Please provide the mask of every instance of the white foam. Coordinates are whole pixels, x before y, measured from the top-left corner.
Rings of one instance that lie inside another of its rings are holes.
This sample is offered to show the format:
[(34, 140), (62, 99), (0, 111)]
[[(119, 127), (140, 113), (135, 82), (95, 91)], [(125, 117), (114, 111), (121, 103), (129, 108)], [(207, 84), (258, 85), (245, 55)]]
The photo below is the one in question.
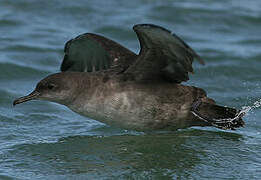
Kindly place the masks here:
[(244, 114), (248, 113), (248, 112), (260, 107), (261, 105), (261, 99), (257, 100), (256, 102), (254, 102), (252, 106), (243, 106), (239, 113), (246, 113)]

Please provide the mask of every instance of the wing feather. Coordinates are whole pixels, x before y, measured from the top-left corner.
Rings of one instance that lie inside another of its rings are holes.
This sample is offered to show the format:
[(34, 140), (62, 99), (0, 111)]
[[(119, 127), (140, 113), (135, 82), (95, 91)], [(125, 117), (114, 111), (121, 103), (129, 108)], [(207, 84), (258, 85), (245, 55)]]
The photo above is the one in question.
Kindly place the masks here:
[(180, 38), (175, 34), (170, 34), (172, 32), (162, 27), (150, 24), (140, 24), (133, 27), (133, 28), (136, 33), (139, 40), (141, 49), (138, 56), (136, 61), (126, 70), (126, 73), (130, 73), (134, 75), (137, 79), (144, 80), (158, 80), (167, 79), (171, 81), (179, 83), (183, 81), (187, 81), (189, 78), (188, 73), (193, 71), (192, 63), (195, 58), (202, 64), (204, 64), (203, 59), (188, 45)]
[(106, 70), (110, 72), (118, 73), (124, 71), (135, 60), (137, 55), (131, 51), (117, 43), (109, 39), (99, 35), (90, 33), (87, 33), (80, 35), (75, 38), (70, 40), (65, 44), (64, 51), (65, 55), (63, 61), (61, 65), (61, 71), (72, 71), (87, 72), (102, 71)]

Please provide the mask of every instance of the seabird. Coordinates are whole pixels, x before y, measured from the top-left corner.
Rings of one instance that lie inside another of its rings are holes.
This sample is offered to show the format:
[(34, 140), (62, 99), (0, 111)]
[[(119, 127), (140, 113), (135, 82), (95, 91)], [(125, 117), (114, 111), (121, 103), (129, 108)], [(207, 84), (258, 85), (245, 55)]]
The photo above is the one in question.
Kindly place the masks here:
[(194, 126), (213, 126), (224, 129), (235, 129), (243, 126), (245, 122), (241, 119), (244, 114), (237, 110), (232, 108), (216, 105), (215, 101), (207, 97), (206, 93), (203, 89), (191, 86), (182, 85), (181, 82), (189, 80), (188, 73), (193, 73), (192, 63), (194, 59), (198, 59), (199, 63), (204, 64), (203, 59), (187, 44), (180, 38), (170, 31), (160, 26), (149, 24), (139, 24), (132, 27), (136, 33), (140, 43), (140, 53), (136, 54), (117, 43), (100, 35), (89, 33), (83, 34), (67, 42), (64, 49), (65, 54), (61, 67), (62, 72), (49, 75), (38, 83), (34, 91), (28, 95), (17, 99), (12, 103), (14, 105), (31, 100), (45, 100), (55, 102), (66, 106), (73, 111), (98, 121), (125, 129), (131, 129), (139, 131), (162, 130), (174, 130)]

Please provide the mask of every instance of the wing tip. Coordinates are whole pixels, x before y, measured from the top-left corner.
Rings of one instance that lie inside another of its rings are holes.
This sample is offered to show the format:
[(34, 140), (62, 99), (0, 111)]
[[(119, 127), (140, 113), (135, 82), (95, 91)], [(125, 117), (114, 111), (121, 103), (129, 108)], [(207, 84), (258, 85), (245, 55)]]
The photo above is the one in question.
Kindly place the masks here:
[(65, 43), (64, 48), (64, 53), (68, 52), (69, 49), (72, 42), (83, 37), (91, 36), (94, 34), (90, 33), (84, 33), (82, 34), (81, 34), (77, 36), (76, 37), (69, 40)]
[(171, 31), (161, 26), (160, 26), (153, 24), (137, 24), (133, 26), (133, 30), (135, 31), (140, 29), (141, 28), (146, 28), (159, 29), (169, 33), (171, 33)]
[[(143, 23), (145, 24), (137, 24), (133, 26), (133, 29), (135, 32), (140, 30), (143, 29), (147, 28), (156, 29), (163, 30), (163, 31), (168, 33), (172, 35), (173, 37), (178, 39), (185, 47), (191, 49), (191, 47), (187, 44), (178, 36), (174, 33), (173, 33), (169, 30), (161, 26), (153, 24), (149, 24)], [(196, 58), (201, 65), (205, 65), (205, 61), (198, 55), (192, 50), (195, 55), (194, 57)]]

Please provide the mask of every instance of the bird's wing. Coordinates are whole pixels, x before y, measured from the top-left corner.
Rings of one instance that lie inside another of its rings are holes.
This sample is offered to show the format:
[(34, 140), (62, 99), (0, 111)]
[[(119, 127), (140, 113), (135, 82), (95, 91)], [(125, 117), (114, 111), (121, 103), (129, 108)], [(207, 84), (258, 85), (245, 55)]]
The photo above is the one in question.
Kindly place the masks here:
[(133, 29), (136, 33), (138, 37), (140, 44), (140, 51), (138, 56), (136, 60), (125, 72), (133, 75), (136, 79), (143, 80), (150, 80), (154, 81), (159, 80), (166, 79), (172, 82), (180, 83), (180, 82), (189, 80), (188, 72), (193, 72), (192, 63), (195, 57), (202, 65), (205, 62), (196, 54), (194, 50), (187, 45), (183, 40), (173, 33), (166, 29), (162, 27), (150, 24), (138, 24), (133, 27)]
[(90, 33), (87, 33), (80, 35), (75, 38), (70, 40), (65, 44), (64, 51), (65, 55), (62, 64), (60, 68), (62, 72), (67, 71), (90, 72), (108, 70), (115, 72), (115, 73), (119, 73), (123, 71), (135, 60), (137, 55), (131, 51), (117, 43), (111, 40), (99, 35)]

